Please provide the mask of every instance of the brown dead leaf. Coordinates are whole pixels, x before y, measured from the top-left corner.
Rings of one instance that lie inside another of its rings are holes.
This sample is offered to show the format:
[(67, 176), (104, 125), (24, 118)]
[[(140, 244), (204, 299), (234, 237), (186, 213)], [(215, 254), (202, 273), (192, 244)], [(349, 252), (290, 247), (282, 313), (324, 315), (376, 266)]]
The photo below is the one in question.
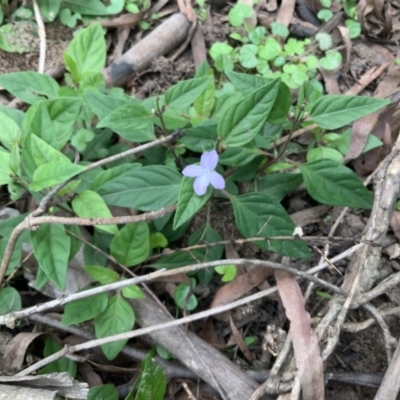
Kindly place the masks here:
[[(234, 280), (226, 284), (219, 289), (215, 295), (209, 308), (214, 308), (219, 306), (228, 304), (242, 297), (251, 290), (259, 285), (269, 276), (273, 273), (273, 269), (257, 266), (241, 276), (236, 276)], [(213, 317), (225, 320), (229, 319), (225, 312)]]
[(347, 95), (355, 95), (359, 94), (363, 90), (372, 82), (379, 77), (382, 73), (390, 64), (390, 62), (387, 62), (382, 65), (378, 67), (373, 67), (363, 74), (359, 80), (354, 84), (352, 88), (351, 88), (344, 93)]
[(350, 66), (351, 57), (352, 43), (349, 36), (349, 28), (342, 26), (338, 26), (337, 28), (339, 31), (342, 37), (342, 39), (344, 43), (346, 51), (346, 59), (343, 70), (344, 73), (347, 74), (349, 70)]
[(193, 23), (195, 20), (196, 22), (196, 15), (194, 11), (190, 1), (188, 0), (177, 0), (178, 6), (181, 13), (185, 14), (189, 21)]
[(345, 157), (346, 162), (354, 159), (361, 155), (366, 143), (367, 143), (368, 135), (370, 134), (378, 119), (380, 113), (379, 111), (372, 114), (366, 116), (358, 120), (353, 124), (352, 131), (348, 153)]
[(397, 239), (400, 241), (400, 212), (398, 211), (394, 211), (391, 218), (390, 225)]
[(296, 227), (302, 227), (310, 224), (319, 222), (321, 217), (328, 212), (331, 207), (323, 205), (318, 206), (312, 207), (294, 213), (290, 215), (290, 219), (291, 218)]
[(281, 6), (280, 7), (276, 18), (277, 22), (284, 24), (287, 28), (290, 24), (294, 13), (295, 5), (295, 0), (282, 0)]
[(322, 68), (318, 68), (323, 78), (324, 79), (326, 92), (331, 95), (340, 94), (341, 94), (339, 87), (338, 82), (335, 76), (335, 72), (333, 71), (329, 71)]
[(400, 115), (399, 102), (395, 102), (390, 105), (380, 112), (378, 119), (372, 130), (375, 136), (376, 136), (383, 141), (383, 146), (373, 149), (365, 154), (361, 154), (358, 158), (353, 161), (353, 165), (358, 175), (363, 176), (371, 173), (383, 159), (391, 151), (393, 144), (396, 140), (400, 129)]
[(241, 334), (235, 324), (231, 316), (230, 315), (229, 320), (229, 321), (233, 336), (237, 345), (238, 345), (243, 354), (249, 362), (252, 362), (253, 358), (254, 358), (248, 347), (245, 343), (243, 339)]
[(400, 66), (394, 63), (392, 63), (388, 69), (386, 76), (379, 83), (374, 93), (374, 97), (379, 97), (383, 98), (388, 96), (393, 93), (394, 89), (399, 85), (400, 81)]
[(317, 400), (324, 399), (324, 385), (323, 362), (321, 356), (317, 337), (310, 324), (310, 316), (305, 307), (305, 301), (298, 283), (294, 276), (284, 271), (275, 271), (275, 275), (279, 292), (288, 318), (291, 323), (290, 330), (299, 378), (301, 385), (304, 400)]
[(138, 24), (143, 18), (146, 13), (146, 10), (145, 10), (138, 13), (132, 14), (130, 14), (132, 13), (119, 15), (118, 17), (106, 19), (98, 20), (99, 23), (104, 27), (109, 28), (113, 28), (132, 27)]
[(269, 12), (273, 12), (277, 10), (277, 0), (269, 0), (266, 2), (265, 9)]
[(14, 373), (21, 370), (22, 366), (24, 362), (27, 350), (29, 346), (36, 338), (48, 334), (41, 332), (32, 333), (28, 332), (23, 332), (16, 335), (7, 345), (4, 352), (3, 357), (3, 362), (4, 368), (7, 373)]
[(213, 319), (211, 318), (207, 318), (204, 324), (203, 329), (203, 333), (202, 335), (203, 339), (217, 349), (226, 348), (226, 346), (221, 344), (221, 343), (215, 329)]

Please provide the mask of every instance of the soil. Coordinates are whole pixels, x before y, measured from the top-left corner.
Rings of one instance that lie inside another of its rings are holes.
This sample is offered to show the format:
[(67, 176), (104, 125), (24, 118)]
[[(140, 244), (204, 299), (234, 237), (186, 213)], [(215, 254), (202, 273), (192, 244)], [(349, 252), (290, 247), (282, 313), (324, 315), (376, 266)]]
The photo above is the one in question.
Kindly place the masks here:
[[(384, 373), (387, 367), (387, 360), (381, 331), (376, 325), (357, 333), (343, 333), (340, 338), (340, 343), (326, 365), (326, 370), (332, 372)], [(168, 87), (184, 79), (190, 78), (194, 75), (195, 69), (189, 51), (174, 62), (165, 57), (156, 58), (148, 69), (135, 78), (130, 85), (130, 90), (135, 96), (143, 98), (164, 92)], [(7, 53), (0, 50), (0, 74), (16, 71), (36, 70), (38, 62), (38, 39), (32, 37), (32, 31), (21, 32), (21, 40), (29, 42), (32, 51), (23, 54)], [(241, 238), (233, 220), (233, 213), (230, 205), (222, 203), (217, 210), (212, 206), (207, 217), (207, 209), (197, 215), (188, 231), (188, 235), (203, 226), (208, 216), (213, 227), (223, 236), (224, 232), (231, 238)], [(46, 68), (55, 67), (63, 63), (62, 54), (72, 37), (72, 30), (57, 23), (46, 25), (47, 47)], [(333, 400), (361, 400), (373, 399), (376, 389), (340, 383), (330, 382), (327, 387), (326, 399)], [(376, 64), (376, 54), (372, 52), (370, 48), (361, 43), (355, 46), (351, 67), (357, 76), (365, 70)], [(229, 29), (220, 16), (216, 16), (213, 20), (213, 25), (206, 25), (203, 30), (205, 41), (208, 47), (217, 40), (226, 40)], [(254, 245), (247, 244), (234, 247), (241, 258), (269, 258), (269, 254), (264, 253)], [(321, 299), (314, 296), (309, 303), (311, 316), (315, 318), (323, 305)], [(354, 224), (349, 216), (340, 229), (351, 231), (352, 236), (359, 236), (364, 225), (361, 223), (358, 230), (354, 232)], [(391, 332), (395, 337), (400, 337), (400, 328), (396, 317), (390, 317), (388, 321)], [(260, 324), (253, 324), (246, 334), (262, 337), (264, 333)], [(359, 311), (350, 312), (349, 318), (352, 322), (361, 321), (370, 317)], [(264, 304), (259, 305), (260, 308), (268, 309), (274, 308), (276, 313), (279, 314), (278, 306), (270, 300), (266, 300)], [(340, 275), (332, 275), (325, 273), (322, 277), (327, 280), (336, 283), (340, 282)], [(324, 222), (321, 217), (320, 222), (306, 228), (311, 231), (320, 232)], [(306, 198), (301, 205), (306, 208), (314, 204)], [(1, 206), (8, 201), (1, 191), (0, 196)], [(391, 261), (386, 258), (385, 263), (392, 272), (396, 269), (391, 267)], [(349, 81), (341, 80), (340, 87), (348, 86)], [(287, 321), (281, 321), (282, 327), (287, 328)], [(386, 305), (390, 304), (389, 298)]]

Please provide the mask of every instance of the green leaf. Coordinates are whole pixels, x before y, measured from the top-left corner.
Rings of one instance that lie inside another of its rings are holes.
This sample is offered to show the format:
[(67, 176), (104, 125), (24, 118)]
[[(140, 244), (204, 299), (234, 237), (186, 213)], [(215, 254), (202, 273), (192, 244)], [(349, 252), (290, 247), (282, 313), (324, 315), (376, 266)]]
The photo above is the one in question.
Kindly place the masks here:
[(326, 95), (316, 100), (313, 104), (310, 111), (310, 119), (316, 123), (322, 128), (331, 130), (340, 128), (360, 118), (379, 110), (389, 104), (391, 104), (389, 100), (368, 97), (337, 95)]
[(341, 64), (342, 60), (342, 54), (336, 51), (330, 51), (326, 53), (325, 57), (321, 58), (319, 61), (321, 67), (327, 70), (334, 70), (339, 68)]
[[(267, 195), (259, 193), (251, 193), (231, 198), (236, 224), (241, 233), (245, 238), (256, 237), (290, 236), (294, 233), (295, 226), (285, 209), (277, 202)], [(253, 242), (258, 246), (264, 250), (270, 250), (286, 256), (297, 258), (309, 258), (310, 254), (309, 250), (305, 243), (298, 241), (272, 240)]]
[(155, 362), (151, 353), (149, 353), (141, 363), (141, 372), (139, 380), (138, 390), (136, 394), (135, 400), (163, 400), (166, 390), (167, 383), (166, 376), (161, 366), (156, 362)]
[(278, 57), (281, 53), (282, 51), (281, 46), (278, 41), (273, 38), (269, 37), (266, 41), (264, 46), (260, 47), (258, 51), (259, 57), (265, 60), (269, 61), (273, 60)]
[(145, 298), (145, 296), (141, 289), (136, 285), (131, 285), (122, 288), (122, 293), (124, 297), (134, 299), (138, 299)]
[(213, 189), (210, 185), (207, 189), (206, 193), (202, 196), (198, 196), (193, 189), (193, 178), (184, 177), (182, 180), (181, 187), (179, 194), (178, 205), (174, 218), (173, 229), (175, 230), (182, 225), (191, 218), (204, 206), (211, 196)]
[(105, 170), (97, 174), (93, 180), (92, 179), (91, 189), (97, 192), (99, 188), (100, 188), (109, 181), (118, 177), (124, 174), (129, 174), (133, 169), (142, 167), (140, 163), (126, 163), (121, 165)]
[(150, 251), (150, 245), (149, 236), (150, 234), (148, 225), (144, 221), (132, 224), (128, 224), (117, 233), (111, 242), (110, 249), (112, 255), (122, 264), (126, 266), (134, 266), (139, 264), (145, 260), (148, 256)]
[(101, 0), (87, 0), (83, 2), (79, 0), (62, 0), (65, 7), (73, 12), (78, 13), (84, 15), (90, 15), (95, 16), (108, 15), (107, 7), (103, 3)]
[(8, 286), (0, 290), (0, 315), (4, 315), (10, 312), (17, 311), (21, 310), (22, 306), (21, 296), (17, 290), (10, 286)]
[(139, 101), (132, 98), (118, 96), (111, 93), (107, 93), (107, 94), (95, 92), (91, 90), (85, 90), (85, 98), (90, 107), (94, 113), (98, 116), (100, 120), (104, 119), (105, 117), (113, 111), (125, 105), (130, 104), (139, 104)]
[[(96, 218), (101, 217), (108, 218), (113, 216), (101, 196), (97, 193), (93, 191), (86, 190), (82, 192), (72, 200), (72, 207), (75, 212), (79, 217), (86, 218)], [(96, 225), (95, 228), (99, 229), (106, 232), (113, 234), (118, 234), (118, 229), (117, 225)]]
[(228, 282), (232, 281), (235, 277), (237, 272), (237, 269), (235, 265), (225, 265), (216, 267), (215, 266), (215, 270), (218, 274), (223, 275), (221, 279), (222, 282)]
[(104, 385), (92, 387), (90, 388), (89, 393), (87, 400), (119, 400), (119, 396), (113, 384), (104, 384)]
[(271, 25), (272, 34), (279, 37), (286, 38), (288, 35), (289, 37), (289, 30), (287, 26), (279, 22), (272, 22)]
[(222, 116), (218, 124), (218, 134), (222, 139), (221, 143), (226, 146), (238, 147), (242, 146), (252, 140), (258, 133), (268, 117), (273, 106), (278, 92), (280, 81), (276, 79), (251, 93), (240, 101), (231, 106)]
[(68, 163), (64, 163), (52, 162), (43, 165), (36, 169), (33, 176), (33, 182), (29, 185), (29, 189), (33, 191), (39, 191), (65, 181), (85, 170), (85, 167), (76, 164)]
[[(185, 283), (181, 283), (176, 286), (174, 293), (174, 298), (175, 304), (183, 310), (191, 311), (198, 307), (198, 302), (196, 296), (192, 292), (192, 286)], [(191, 277), (191, 282), (194, 286), (195, 280)]]
[(320, 32), (315, 35), (315, 39), (317, 40), (319, 48), (323, 51), (329, 50), (333, 45), (331, 34), (330, 36), (329, 33), (324, 32)]
[(266, 194), (267, 195), (276, 201), (279, 202), (287, 195), (294, 191), (303, 181), (302, 175), (299, 173), (287, 173), (274, 173), (266, 175), (256, 180), (255, 187), (257, 188), (257, 192)]
[(248, 143), (242, 147), (231, 147), (222, 153), (219, 160), (221, 165), (226, 165), (236, 167), (240, 167), (246, 165), (252, 161), (256, 156), (262, 154), (262, 153), (255, 144), (253, 140), (251, 143)]
[(46, 23), (47, 22), (53, 22), (57, 16), (59, 11), (62, 0), (39, 0), (38, 3), (40, 10), (41, 13)]
[(31, 243), (35, 256), (38, 261), (40, 269), (45, 273), (47, 277), (57, 285), (61, 289), (63, 289), (65, 285), (67, 270), (70, 248), (70, 238), (66, 233), (63, 225), (57, 224), (42, 224), (38, 230), (30, 232)]
[(10, 153), (0, 148), (0, 185), (8, 184), (8, 183), (12, 182), (12, 180), (10, 176), (13, 172), (11, 171), (9, 163), (10, 163)]
[(208, 86), (212, 79), (209, 75), (205, 77), (190, 79), (191, 80), (182, 81), (168, 89), (165, 94), (165, 98), (166, 104), (170, 107), (181, 109), (185, 109), (195, 101), (202, 93)]
[(0, 75), (0, 85), (14, 96), (26, 103), (31, 104), (44, 99), (44, 96), (50, 99), (58, 97), (59, 84), (54, 79), (45, 74), (38, 73), (33, 71), (21, 71)]
[(0, 131), (0, 140), (3, 145), (9, 149), (16, 145), (17, 146), (19, 145), (22, 137), (20, 129), (16, 123), (12, 118), (1, 112), (0, 113), (1, 126)]
[(215, 102), (215, 94), (216, 90), (214, 76), (211, 72), (210, 76), (211, 78), (206, 88), (199, 97), (195, 100), (193, 104), (194, 108), (199, 116), (204, 117), (209, 117), (214, 106)]
[(108, 293), (101, 293), (82, 299), (76, 300), (65, 305), (64, 312), (62, 319), (62, 325), (71, 325), (78, 324), (82, 322), (87, 321), (97, 316), (107, 308), (108, 300)]
[(65, 53), (73, 60), (76, 66), (76, 70), (77, 76), (73, 76), (75, 81), (79, 82), (83, 75), (89, 72), (101, 72), (105, 64), (106, 58), (106, 45), (103, 30), (100, 24), (96, 23), (86, 28), (79, 31), (69, 45)]
[(320, 160), (305, 164), (300, 167), (303, 176), (305, 185), (310, 196), (317, 201), (321, 203), (336, 206), (353, 207), (367, 209), (371, 209), (373, 204), (373, 195), (365, 187), (357, 176), (347, 167), (332, 160)]
[(163, 248), (167, 247), (168, 243), (168, 241), (164, 235), (160, 232), (156, 232), (150, 235), (150, 245), (151, 249), (158, 248)]
[(181, 174), (168, 167), (159, 165), (154, 165), (134, 169), (127, 174), (115, 178), (104, 184), (98, 191), (108, 205), (112, 205), (124, 207), (135, 208), (144, 211), (154, 211), (177, 203), (182, 178)]
[(187, 252), (182, 252), (165, 256), (153, 264), (151, 265), (157, 269), (163, 269), (161, 268), (172, 269), (199, 263), (197, 258), (198, 254), (201, 258), (202, 254), (196, 251), (192, 251), (191, 254)]
[(213, 150), (215, 141), (217, 138), (217, 125), (215, 121), (211, 120), (207, 120), (199, 124), (195, 127), (186, 129), (186, 135), (180, 139), (180, 142), (183, 143), (186, 148), (195, 152), (201, 152)]
[(21, 174), (21, 165), (20, 150), (18, 145), (14, 145), (11, 150), (10, 156), (10, 160), (9, 165), (10, 169), (15, 175), (20, 176)]
[(148, 110), (139, 104), (133, 103), (131, 104), (127, 104), (120, 107), (113, 111), (98, 123), (97, 127), (102, 128), (107, 127), (111, 129), (127, 140), (138, 142), (142, 142), (156, 139), (155, 138), (153, 121)]
[(349, 37), (350, 39), (354, 39), (358, 37), (361, 33), (362, 29), (360, 22), (351, 19), (347, 19), (345, 22), (345, 26), (349, 29)]
[(263, 77), (249, 74), (239, 73), (232, 71), (228, 71), (225, 73), (229, 79), (236, 89), (237, 89), (245, 96), (246, 96), (253, 92), (257, 89), (269, 83), (270, 83), (274, 80)]
[[(130, 331), (133, 327), (135, 322), (135, 317), (134, 312), (130, 304), (119, 295), (112, 296), (108, 303), (107, 309), (95, 318), (95, 332), (97, 338), (101, 338)], [(127, 341), (127, 339), (106, 344), (101, 346), (103, 352), (108, 360), (114, 359), (125, 345)]]
[[(49, 364), (40, 370), (40, 374), (58, 373), (62, 372), (66, 372), (72, 377), (76, 376), (77, 367), (76, 362), (66, 357), (62, 357)], [(61, 350), (62, 346), (57, 342), (51, 338), (47, 338), (45, 342), (44, 356), (47, 357)]]
[(243, 46), (242, 46), (239, 51), (239, 60), (240, 64), (245, 68), (250, 69), (256, 68), (258, 60), (256, 56), (257, 56), (258, 47), (256, 45), (252, 44), (248, 44)]
[(70, 97), (68, 98), (60, 98), (55, 100), (41, 101), (29, 109), (25, 116), (23, 123), (23, 132), (26, 134), (33, 133), (57, 149), (62, 149), (71, 137), (73, 128), (76, 123), (82, 104), (82, 99)]
[(245, 19), (248, 18), (252, 17), (253, 13), (253, 9), (247, 5), (246, 4), (238, 3), (231, 8), (228, 14), (229, 23), (234, 27), (238, 27), (244, 24)]
[(116, 282), (119, 278), (119, 274), (115, 271), (105, 267), (95, 265), (93, 266), (85, 266), (85, 270), (92, 276), (92, 278), (102, 284), (110, 284)]
[(27, 140), (30, 138), (31, 144), (31, 152), (37, 166), (39, 166), (50, 163), (70, 163), (70, 160), (63, 154), (47, 143), (39, 137), (32, 133)]
[(314, 161), (327, 159), (336, 161), (338, 162), (343, 161), (343, 155), (338, 151), (334, 149), (326, 147), (318, 147), (312, 149), (308, 151), (307, 156), (307, 162), (310, 163)]
[(14, 121), (20, 128), (22, 127), (22, 123), (25, 113), (18, 109), (14, 109), (1, 104), (0, 105), (0, 112), (1, 112), (9, 117), (14, 120)]

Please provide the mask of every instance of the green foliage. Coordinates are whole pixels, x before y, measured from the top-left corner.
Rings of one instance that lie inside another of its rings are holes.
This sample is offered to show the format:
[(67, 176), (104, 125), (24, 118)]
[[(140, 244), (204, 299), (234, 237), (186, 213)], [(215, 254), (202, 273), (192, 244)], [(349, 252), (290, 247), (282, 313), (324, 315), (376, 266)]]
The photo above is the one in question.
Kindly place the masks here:
[(127, 225), (116, 234), (111, 242), (110, 249), (112, 255), (121, 263), (127, 266), (134, 266), (139, 264), (145, 260), (149, 256), (150, 248), (149, 229), (147, 223), (143, 222), (136, 223)]
[(20, 310), (22, 306), (21, 298), (18, 291), (12, 287), (9, 286), (4, 288), (0, 291), (0, 315), (4, 315), (10, 312)]
[[(49, 364), (40, 370), (40, 374), (48, 374), (62, 372), (67, 372), (70, 376), (75, 377), (77, 370), (77, 366), (76, 362), (66, 357), (62, 357)], [(62, 346), (57, 342), (51, 338), (47, 338), (45, 342), (44, 357), (47, 357), (61, 350)]]
[(162, 368), (158, 363), (154, 361), (152, 353), (149, 353), (142, 362), (141, 365), (140, 375), (135, 382), (129, 394), (126, 399), (145, 400), (149, 399), (156, 400), (163, 400), (165, 394), (167, 381), (166, 376)]
[[(119, 295), (115, 295), (109, 299), (107, 307), (103, 312), (96, 316), (95, 321), (95, 332), (97, 337), (101, 338), (130, 331), (133, 327), (135, 322), (135, 317), (134, 312), (130, 304)], [(127, 339), (118, 341), (102, 345), (101, 347), (105, 356), (110, 360), (114, 359), (127, 342)]]
[(222, 282), (228, 282), (232, 281), (235, 277), (236, 275), (237, 269), (235, 265), (222, 265), (224, 266), (219, 266), (215, 268), (215, 270), (218, 274), (222, 275), (222, 279), (221, 277)]
[(65, 232), (64, 226), (59, 224), (45, 224), (35, 231), (31, 231), (30, 239), (35, 256), (39, 262), (39, 267), (42, 272), (61, 289), (63, 289), (65, 285), (70, 247), (70, 237)]
[(192, 292), (194, 286), (195, 286), (196, 282), (194, 278), (190, 279), (191, 284), (181, 283), (177, 285), (174, 292), (174, 296), (175, 304), (180, 308), (184, 310), (191, 311), (198, 307), (198, 302), (196, 296)]
[[(126, 95), (120, 88), (106, 88), (101, 74), (106, 55), (104, 32), (98, 23), (77, 32), (64, 55), (67, 71), (62, 88), (54, 79), (35, 72), (10, 73), (0, 76), (0, 86), (28, 104), (25, 112), (0, 106), (0, 185), (6, 185), (11, 199), (32, 196), (37, 204), (57, 185), (62, 185), (42, 212), (49, 223), (42, 223), (23, 233), (15, 244), (7, 271), (8, 276), (21, 264), (22, 243), (29, 243), (39, 266), (35, 286), (39, 288), (48, 283), (62, 289), (66, 286), (68, 264), (82, 246), (86, 271), (97, 286), (123, 282), (126, 276), (108, 266), (107, 256), (128, 267), (171, 269), (203, 262), (223, 260), (222, 232), (214, 229), (214, 221), (230, 201), (236, 228), (244, 238), (259, 238), (255, 244), (262, 249), (298, 259), (310, 258), (311, 251), (304, 241), (273, 239), (277, 236), (292, 236), (295, 227), (281, 201), (303, 184), (305, 193), (318, 203), (366, 209), (372, 208), (373, 196), (352, 170), (346, 167), (343, 160), (349, 150), (352, 122), (385, 107), (389, 101), (369, 97), (324, 95), (322, 85), (312, 77), (317, 68), (335, 69), (341, 63), (340, 54), (333, 50), (330, 35), (318, 34), (313, 41), (292, 39), (285, 25), (273, 23), (269, 33), (262, 26), (251, 29), (245, 23), (253, 11), (239, 4), (231, 8), (230, 21), (242, 29), (232, 32), (232, 38), (241, 44), (236, 48), (226, 43), (215, 43), (210, 50), (215, 69), (204, 63), (193, 78), (173, 85), (165, 94), (143, 100)], [(132, 331), (136, 317), (128, 299), (146, 299), (139, 286), (130, 285), (110, 294), (100, 294), (66, 304), (62, 322), (68, 325), (94, 320), (96, 338)], [(141, 11), (146, 3), (86, 1), (69, 0), (52, 2), (41, 0), (40, 4), (46, 21), (59, 17), (69, 22), (86, 16), (111, 15), (134, 3)], [(235, 278), (236, 266), (221, 266), (191, 272), (189, 281), (177, 285), (173, 295), (176, 306), (181, 310), (193, 311), (198, 307), (197, 292), (213, 280), (227, 282)], [(142, 372), (130, 395), (138, 399), (161, 399), (165, 391), (165, 375), (149, 356), (142, 364)], [(21, 309), (21, 299), (15, 288), (8, 286), (0, 291), (0, 315)], [(0, 256), (4, 256), (9, 237), (26, 215), (0, 223)], [(162, 144), (151, 143), (145, 151), (124, 153), (141, 143), (146, 144), (176, 131), (182, 132), (177, 140)], [(107, 385), (91, 389), (90, 398), (115, 398), (115, 388)], [(124, 340), (103, 345), (102, 349), (108, 359), (114, 359), (125, 344)], [(104, 219), (83, 234), (71, 218)], [(305, 145), (290, 140), (294, 131), (311, 126), (310, 138)], [(129, 223), (114, 217), (118, 213), (132, 217), (131, 209), (146, 214), (140, 222)], [(73, 363), (67, 359), (44, 370), (75, 372)], [(369, 135), (364, 152), (383, 144), (375, 136)], [(195, 192), (193, 177), (206, 189), (202, 196)], [(154, 213), (171, 206), (169, 213), (155, 219)], [(178, 251), (181, 238), (193, 249)], [(47, 354), (60, 348), (49, 341)], [(183, 177), (182, 170), (190, 166), (193, 173)], [(217, 158), (203, 161), (204, 152)], [(168, 247), (175, 250), (167, 255), (161, 253)], [(348, 22), (349, 31), (357, 29), (355, 24)], [(292, 91), (299, 88), (296, 104)], [(318, 49), (318, 57), (310, 54), (312, 48)], [(109, 156), (100, 166), (92, 164)], [(232, 71), (239, 65), (241, 73)]]
[[(308, 39), (302, 40), (288, 38), (289, 32), (286, 26), (277, 22), (271, 23), (271, 34), (262, 26), (251, 28), (246, 26), (245, 19), (251, 17), (253, 11), (249, 6), (242, 4), (237, 4), (229, 11), (229, 22), (233, 28), (230, 37), (241, 44), (235, 47), (222, 42), (215, 42), (211, 47), (209, 53), (214, 62), (215, 68), (219, 71), (227, 74), (235, 68), (242, 70), (254, 72), (266, 78), (279, 78), (292, 89), (300, 88), (306, 82), (315, 78), (318, 66), (328, 70), (335, 70), (340, 67), (342, 59), (341, 54), (332, 48), (332, 37), (326, 33), (319, 33), (314, 37), (318, 41), (321, 52), (317, 56), (310, 54), (315, 44)], [(320, 11), (319, 17), (324, 20), (331, 19), (332, 13), (327, 9)], [(356, 35), (356, 26), (352, 24), (352, 35)], [(247, 35), (243, 36), (243, 26), (246, 27)]]
[(114, 385), (112, 384), (106, 384), (104, 385), (92, 387), (90, 388), (89, 393), (88, 400), (118, 400), (119, 398), (118, 392), (116, 390)]
[(105, 293), (101, 293), (96, 295), (95, 295), (66, 304), (62, 321), (63, 325), (71, 325), (78, 324), (81, 322), (90, 320), (95, 317), (101, 313), (107, 308), (108, 300), (108, 295)]

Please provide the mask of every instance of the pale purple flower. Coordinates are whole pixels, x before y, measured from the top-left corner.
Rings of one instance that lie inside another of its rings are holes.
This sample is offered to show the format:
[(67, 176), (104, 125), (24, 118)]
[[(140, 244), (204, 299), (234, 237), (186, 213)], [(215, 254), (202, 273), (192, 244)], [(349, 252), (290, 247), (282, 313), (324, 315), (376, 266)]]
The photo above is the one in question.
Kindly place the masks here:
[(225, 189), (225, 181), (222, 175), (216, 172), (215, 169), (218, 163), (219, 158), (218, 154), (216, 150), (211, 150), (213, 151), (203, 153), (200, 160), (200, 165), (193, 164), (185, 167), (182, 173), (184, 176), (196, 178), (193, 185), (193, 189), (198, 196), (201, 196), (205, 194), (210, 183), (215, 189)]

